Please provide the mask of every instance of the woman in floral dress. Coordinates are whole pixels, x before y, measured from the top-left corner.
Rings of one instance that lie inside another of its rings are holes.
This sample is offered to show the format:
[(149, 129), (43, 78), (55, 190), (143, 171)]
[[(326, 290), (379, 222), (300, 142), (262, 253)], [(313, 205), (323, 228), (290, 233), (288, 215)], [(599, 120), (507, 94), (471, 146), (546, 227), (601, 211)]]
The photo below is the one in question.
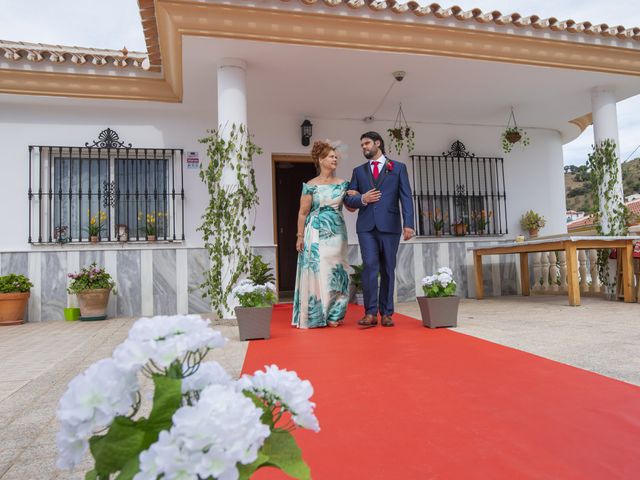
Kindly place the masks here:
[(335, 149), (327, 142), (315, 141), (311, 154), (319, 175), (303, 185), (298, 220), (298, 229), (296, 246), (298, 256), (292, 325), (301, 328), (313, 328), (339, 325), (345, 316), (348, 300), (349, 276), (347, 270), (347, 233), (342, 211), (344, 197), (347, 193), (349, 182), (335, 177), (338, 160)]

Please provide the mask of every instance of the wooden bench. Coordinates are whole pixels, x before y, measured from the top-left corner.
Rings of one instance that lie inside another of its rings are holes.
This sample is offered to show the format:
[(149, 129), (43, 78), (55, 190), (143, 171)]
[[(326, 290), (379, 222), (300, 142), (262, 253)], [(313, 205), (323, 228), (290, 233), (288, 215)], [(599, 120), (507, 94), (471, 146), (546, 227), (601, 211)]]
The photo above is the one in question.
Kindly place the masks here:
[(640, 236), (575, 236), (563, 235), (561, 236), (535, 239), (520, 243), (516, 242), (509, 242), (499, 245), (469, 248), (468, 250), (473, 252), (475, 275), (476, 299), (484, 299), (482, 256), (486, 255), (509, 254), (520, 254), (520, 276), (522, 295), (526, 296), (530, 295), (530, 282), (528, 254), (537, 252), (562, 251), (566, 252), (567, 270), (567, 280), (569, 304), (573, 306), (580, 306), (580, 290), (578, 272), (577, 251), (595, 249), (618, 249), (618, 253), (621, 257), (622, 272), (622, 285), (625, 302), (634, 302), (634, 281), (633, 254), (634, 242), (640, 240)]

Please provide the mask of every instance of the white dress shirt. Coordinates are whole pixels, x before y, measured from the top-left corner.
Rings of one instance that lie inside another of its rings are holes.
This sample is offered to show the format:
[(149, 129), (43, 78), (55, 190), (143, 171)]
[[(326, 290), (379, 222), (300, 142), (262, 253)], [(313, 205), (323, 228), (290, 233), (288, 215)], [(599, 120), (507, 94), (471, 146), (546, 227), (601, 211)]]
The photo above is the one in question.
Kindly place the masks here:
[(372, 175), (374, 170), (374, 166), (373, 162), (379, 162), (378, 167), (379, 174), (381, 174), (385, 165), (386, 161), (386, 157), (382, 154), (378, 159), (373, 160), (369, 160), (369, 162), (370, 167)]

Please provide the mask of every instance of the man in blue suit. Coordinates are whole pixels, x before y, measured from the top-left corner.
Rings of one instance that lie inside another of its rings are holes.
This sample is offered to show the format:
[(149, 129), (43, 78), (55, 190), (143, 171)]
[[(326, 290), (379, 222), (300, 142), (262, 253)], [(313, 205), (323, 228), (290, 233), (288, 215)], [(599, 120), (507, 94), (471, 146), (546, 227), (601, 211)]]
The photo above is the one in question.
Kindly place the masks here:
[[(349, 207), (359, 210), (356, 226), (364, 268), (362, 274), (362, 280), (365, 308), (365, 316), (357, 323), (364, 328), (377, 326), (379, 311), (382, 326), (390, 327), (394, 325), (392, 318), (394, 307), (393, 299), (395, 278), (396, 257), (401, 235), (405, 241), (414, 236), (414, 213), (411, 190), (406, 166), (402, 163), (385, 157), (384, 142), (381, 136), (375, 132), (367, 132), (361, 136), (361, 147), (367, 162), (354, 169), (349, 189), (360, 192), (356, 195), (345, 197), (345, 204)], [(380, 288), (378, 288), (378, 276), (380, 276)]]

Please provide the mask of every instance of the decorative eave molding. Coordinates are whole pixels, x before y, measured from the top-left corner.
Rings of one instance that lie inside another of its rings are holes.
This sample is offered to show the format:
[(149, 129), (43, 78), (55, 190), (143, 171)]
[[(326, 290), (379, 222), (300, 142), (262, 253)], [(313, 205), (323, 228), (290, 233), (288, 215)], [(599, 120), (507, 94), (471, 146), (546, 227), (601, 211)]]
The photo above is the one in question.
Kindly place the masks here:
[[(430, 24), (425, 22), (403, 22), (357, 16), (334, 15), (322, 12), (264, 8), (187, 0), (140, 0), (141, 8), (147, 9), (143, 20), (154, 18), (157, 35), (157, 59), (151, 62), (158, 69), (162, 63), (163, 79), (4, 70), (0, 78), (0, 92), (81, 97), (178, 102), (182, 100), (182, 37), (188, 35), (364, 50), (442, 56), (469, 59), (640, 76), (640, 49), (635, 49), (575, 42), (491, 31)], [(431, 4), (429, 12), (436, 16), (478, 21), (507, 22), (503, 15), (491, 14), (483, 17), (479, 10), (463, 11), (457, 7), (444, 10)], [(375, 10), (398, 7), (395, 2), (354, 0), (297, 0), (311, 4), (320, 1), (328, 5), (355, 8), (366, 6)], [(511, 23), (543, 25), (536, 19), (511, 17)], [(155, 43), (151, 25), (147, 22), (148, 43), (150, 49)]]
[(569, 122), (575, 125), (579, 128), (581, 133), (588, 127), (593, 123), (592, 113), (589, 113), (582, 116), (572, 120)]

